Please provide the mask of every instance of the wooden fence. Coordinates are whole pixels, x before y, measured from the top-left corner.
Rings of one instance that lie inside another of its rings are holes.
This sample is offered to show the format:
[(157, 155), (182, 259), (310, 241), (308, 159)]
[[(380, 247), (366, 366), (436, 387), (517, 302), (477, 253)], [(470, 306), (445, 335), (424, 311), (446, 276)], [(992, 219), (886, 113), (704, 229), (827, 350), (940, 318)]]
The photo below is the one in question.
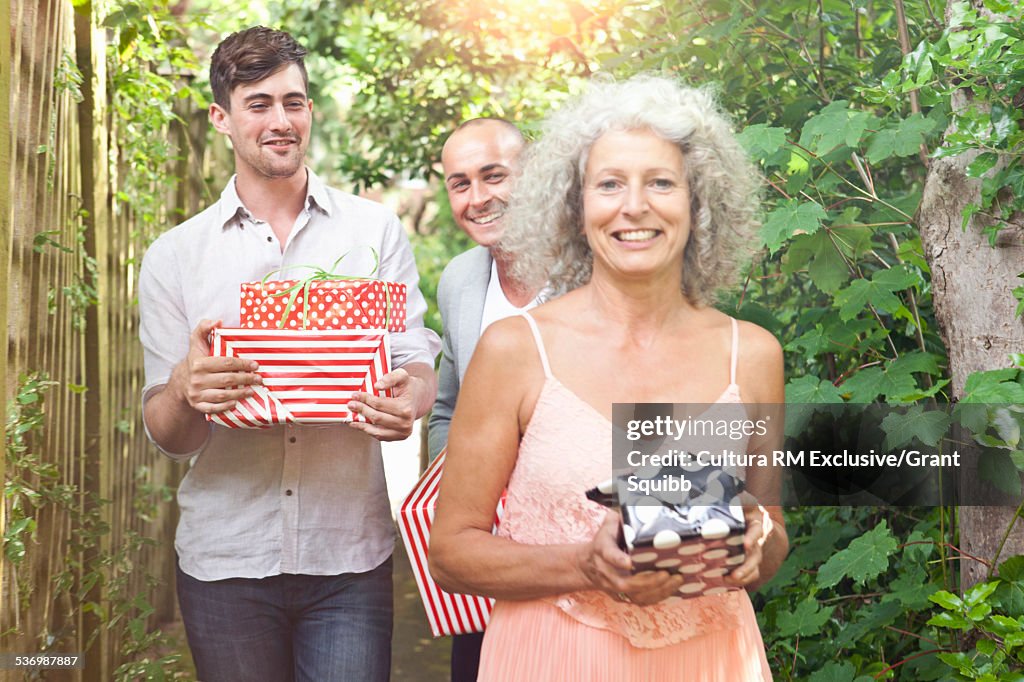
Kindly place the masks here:
[[(0, 80), (10, 94), (0, 106), (6, 127), (0, 137), (0, 163), (9, 173), (0, 190), (0, 288), (0, 315), (6, 323), (9, 350), (0, 363), (7, 417), (3, 470), (6, 489), (0, 520), (4, 533), (4, 550), (0, 557), (0, 653), (84, 652), (83, 670), (46, 672), (44, 680), (112, 680), (145, 640), (126, 625), (144, 623), (148, 629), (173, 617), (173, 505), (167, 501), (168, 487), (180, 480), (180, 466), (160, 456), (147, 443), (141, 425), (142, 358), (137, 336), (136, 279), (144, 243), (133, 214), (115, 201), (118, 177), (133, 171), (116, 145), (118, 119), (111, 115), (106, 82), (107, 29), (97, 26), (88, 3), (75, 9), (69, 0), (16, 0), (0, 5), (0, 24), (11, 38), (2, 45)], [(180, 183), (166, 189), (166, 224), (178, 222), (173, 207), (191, 208)], [(165, 134), (177, 147), (185, 170), (192, 164), (183, 129), (170, 129)], [(24, 679), (21, 672), (0, 669), (0, 679)]]

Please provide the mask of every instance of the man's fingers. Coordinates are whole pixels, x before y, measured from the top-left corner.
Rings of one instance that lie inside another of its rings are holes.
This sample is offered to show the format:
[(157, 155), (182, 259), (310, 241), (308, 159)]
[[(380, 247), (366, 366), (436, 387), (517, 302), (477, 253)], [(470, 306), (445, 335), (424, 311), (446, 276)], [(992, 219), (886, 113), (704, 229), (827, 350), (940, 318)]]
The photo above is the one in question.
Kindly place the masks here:
[(196, 410), (208, 412), (199, 406), (215, 405), (221, 409), (216, 410), (231, 409), (223, 407), (226, 403), (232, 403), (232, 408), (237, 401), (250, 397), (255, 393), (251, 387), (238, 387), (240, 388), (222, 389), (207, 388), (192, 391), (189, 396), (189, 402)]
[(217, 320), (202, 319), (194, 329), (191, 335), (191, 343), (205, 349), (208, 354), (209, 351), (209, 337), (213, 330), (221, 326), (223, 321)]
[(248, 373), (254, 373), (260, 366), (255, 361), (236, 357), (222, 357), (204, 356), (195, 359), (191, 364), (191, 370), (193, 374)]
[(408, 399), (380, 397), (365, 393), (356, 393), (349, 405), (349, 409), (365, 416), (370, 422), (399, 429), (410, 428), (415, 419), (414, 408)]
[(353, 421), (348, 425), (352, 428), (368, 435), (381, 441), (394, 441), (406, 439), (411, 433), (411, 428), (407, 431), (393, 429), (370, 423)]
[(400, 368), (390, 372), (379, 379), (373, 387), (378, 390), (383, 390), (400, 388), (409, 382), (410, 376), (406, 370)]

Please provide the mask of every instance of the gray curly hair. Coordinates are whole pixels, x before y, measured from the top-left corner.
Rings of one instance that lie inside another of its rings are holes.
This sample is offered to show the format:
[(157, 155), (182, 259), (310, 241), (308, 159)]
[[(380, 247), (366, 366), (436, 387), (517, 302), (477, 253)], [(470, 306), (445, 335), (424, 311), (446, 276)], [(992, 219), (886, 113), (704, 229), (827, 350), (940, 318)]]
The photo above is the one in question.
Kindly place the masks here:
[(498, 249), (511, 260), (514, 278), (538, 288), (548, 282), (555, 295), (574, 289), (591, 279), (593, 256), (583, 231), (582, 181), (590, 147), (608, 130), (648, 129), (682, 149), (691, 202), (691, 233), (684, 251), (682, 290), (689, 301), (697, 306), (714, 303), (716, 292), (732, 282), (740, 262), (752, 252), (758, 221), (760, 174), (740, 146), (728, 120), (709, 90), (685, 87), (668, 78), (642, 74), (620, 82), (607, 79), (592, 79), (583, 95), (547, 118), (539, 139), (528, 148), (505, 221), (506, 229)]

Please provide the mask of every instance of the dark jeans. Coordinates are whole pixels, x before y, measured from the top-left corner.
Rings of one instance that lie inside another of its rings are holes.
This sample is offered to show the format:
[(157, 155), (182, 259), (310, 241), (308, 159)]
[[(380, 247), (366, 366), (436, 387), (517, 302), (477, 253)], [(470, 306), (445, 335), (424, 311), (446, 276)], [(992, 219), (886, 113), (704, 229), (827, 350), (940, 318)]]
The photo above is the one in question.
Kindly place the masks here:
[(201, 682), (385, 682), (389, 679), (393, 614), (392, 589), (392, 562), (391, 558), (373, 571), (333, 576), (279, 575), (261, 579), (239, 578), (206, 582), (192, 578), (177, 569), (177, 590), (187, 637)]
[(484, 633), (471, 633), (462, 635), (455, 635), (452, 639), (451, 662), (451, 682), (476, 682)]

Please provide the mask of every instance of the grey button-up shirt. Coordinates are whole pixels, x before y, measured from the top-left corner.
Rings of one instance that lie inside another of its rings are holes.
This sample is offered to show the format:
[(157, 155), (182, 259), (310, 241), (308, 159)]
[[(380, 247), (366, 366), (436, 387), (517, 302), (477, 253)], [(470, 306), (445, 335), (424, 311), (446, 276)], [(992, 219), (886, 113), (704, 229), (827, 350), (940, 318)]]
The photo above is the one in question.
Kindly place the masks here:
[[(197, 452), (167, 455), (190, 459), (190, 468), (177, 491), (181, 514), (175, 544), (183, 571), (201, 581), (238, 577), (260, 578), (281, 573), (324, 575), (368, 571), (381, 564), (392, 553), (394, 538), (379, 442), (343, 424), (280, 426), (264, 429), (233, 429), (211, 425), (207, 441)], [(380, 204), (329, 188), (310, 170), (306, 203), (282, 249), (269, 224), (253, 218), (238, 199), (233, 177), (217, 203), (158, 238), (145, 253), (139, 280), (140, 336), (145, 352), (146, 383), (142, 400), (168, 381), (172, 370), (188, 353), (190, 333), (202, 319), (222, 320), (225, 328), (239, 325), (239, 283), (262, 279), (268, 272), (292, 265), (312, 265), (328, 269), (340, 255), (349, 253), (339, 268), (345, 275), (368, 276), (373, 264), (372, 246), (381, 255), (377, 277), (407, 284), (407, 332), (391, 334), (392, 367), (417, 362), (432, 364), (441, 344), (436, 334), (422, 325), (427, 305), (418, 288), (418, 275), (408, 239), (397, 217)], [(275, 275), (274, 280), (304, 275), (300, 267)]]

